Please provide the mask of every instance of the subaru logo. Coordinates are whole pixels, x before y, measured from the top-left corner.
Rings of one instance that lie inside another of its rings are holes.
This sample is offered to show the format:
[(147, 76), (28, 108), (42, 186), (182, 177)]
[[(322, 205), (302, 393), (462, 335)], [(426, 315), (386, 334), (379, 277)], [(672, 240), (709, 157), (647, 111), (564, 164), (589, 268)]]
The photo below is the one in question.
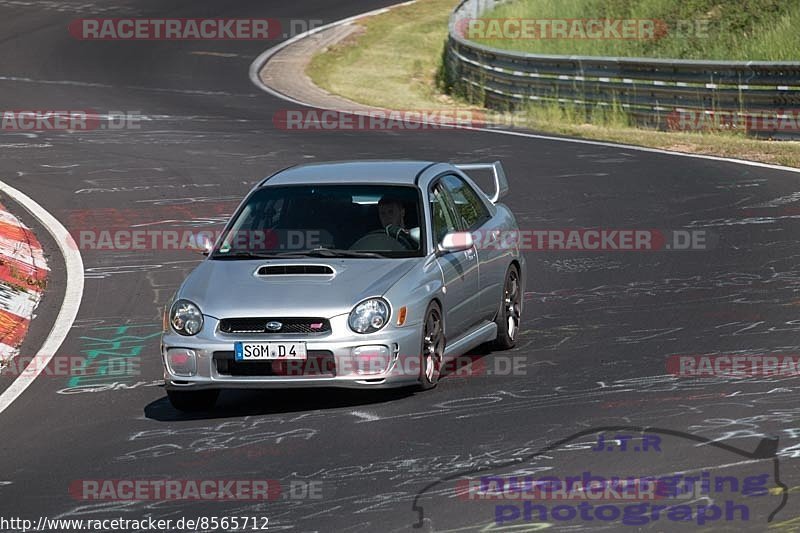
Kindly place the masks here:
[(271, 331), (280, 331), (283, 325), (281, 322), (275, 321), (270, 321), (266, 323), (266, 328)]

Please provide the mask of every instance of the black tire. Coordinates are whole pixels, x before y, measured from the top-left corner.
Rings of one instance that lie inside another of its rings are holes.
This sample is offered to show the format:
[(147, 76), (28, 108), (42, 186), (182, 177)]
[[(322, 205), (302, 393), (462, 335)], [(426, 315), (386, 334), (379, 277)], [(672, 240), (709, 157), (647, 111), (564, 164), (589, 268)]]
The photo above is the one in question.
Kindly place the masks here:
[(492, 345), (493, 349), (504, 350), (508, 350), (515, 346), (521, 320), (522, 300), (522, 294), (518, 268), (514, 265), (510, 265), (508, 269), (504, 282), (501, 303), (495, 321), (498, 331), (497, 336)]
[(419, 390), (427, 390), (434, 388), (438, 383), (440, 375), (445, 344), (444, 325), (440, 306), (435, 302), (431, 302), (426, 310), (425, 317), (422, 327), (422, 336), (419, 366)]
[(211, 410), (215, 405), (220, 391), (216, 389), (210, 389), (206, 390), (192, 391), (171, 390), (167, 390), (168, 399), (174, 408), (183, 412), (198, 412)]

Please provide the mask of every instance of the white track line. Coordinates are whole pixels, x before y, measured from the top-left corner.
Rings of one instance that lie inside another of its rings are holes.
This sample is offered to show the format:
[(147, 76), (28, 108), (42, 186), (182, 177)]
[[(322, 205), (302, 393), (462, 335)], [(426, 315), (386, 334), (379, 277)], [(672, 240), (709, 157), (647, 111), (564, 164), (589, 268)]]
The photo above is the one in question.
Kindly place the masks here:
[(416, 3), (418, 0), (411, 0), (387, 7), (374, 10), (350, 17), (321, 26), (315, 28), (299, 34), (267, 50), (258, 56), (251, 64), (249, 70), (249, 75), (252, 82), (259, 88), (281, 99), (300, 105), (311, 107), (318, 107), (311, 104), (305, 103), (278, 92), (264, 85), (260, 78), (259, 74), (262, 66), (274, 55), (284, 48), (302, 39), (331, 28), (347, 24), (359, 19), (380, 14), (385, 13), (395, 8)]
[[(421, 120), (416, 122), (472, 131), (515, 136), (543, 140), (600, 146), (674, 156), (685, 157), (738, 164), (784, 171), (796, 173), (800, 173), (800, 168), (796, 168), (751, 161), (708, 155), (687, 153), (609, 142), (543, 135), (510, 130), (464, 126), (450, 126)], [(259, 74), (264, 64), (274, 55), (284, 48), (300, 40), (325, 30), (350, 23), (361, 18), (382, 14), (394, 8), (415, 3), (416, 0), (410, 1), (371, 11), (321, 26), (297, 35), (267, 50), (258, 56), (250, 65), (249, 74), (252, 83), (262, 90), (278, 98), (303, 106), (315, 108), (321, 108), (313, 103), (306, 103), (274, 90), (264, 84), (260, 78)], [(334, 108), (322, 108), (344, 112), (355, 115), (369, 116), (369, 113), (352, 110), (338, 110)]]
[(84, 286), (84, 269), (82, 259), (76, 243), (61, 223), (47, 211), (32, 199), (20, 191), (0, 181), (0, 190), (26, 209), (52, 236), (65, 260), (66, 272), (66, 288), (61, 307), (50, 332), (30, 365), (35, 365), (32, 372), (22, 372), (15, 380), (0, 396), (0, 413), (6, 410), (33, 382), (49, 363), (63, 342), (70, 330), (79, 310)]

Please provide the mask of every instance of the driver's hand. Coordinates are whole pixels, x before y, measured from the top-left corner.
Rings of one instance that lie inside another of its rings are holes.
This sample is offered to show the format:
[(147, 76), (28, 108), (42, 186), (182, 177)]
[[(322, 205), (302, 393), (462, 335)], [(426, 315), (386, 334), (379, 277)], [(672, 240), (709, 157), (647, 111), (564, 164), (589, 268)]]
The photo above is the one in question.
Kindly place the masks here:
[(405, 247), (410, 250), (416, 249), (416, 245), (411, 238), (409, 231), (399, 226), (395, 225), (389, 225), (385, 227), (386, 234), (396, 240)]

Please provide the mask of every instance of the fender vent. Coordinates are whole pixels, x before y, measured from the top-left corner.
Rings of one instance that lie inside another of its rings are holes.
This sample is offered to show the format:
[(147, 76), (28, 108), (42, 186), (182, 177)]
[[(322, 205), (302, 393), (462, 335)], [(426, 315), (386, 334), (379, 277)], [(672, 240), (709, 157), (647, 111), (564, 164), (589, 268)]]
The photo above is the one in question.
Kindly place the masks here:
[(263, 266), (258, 269), (257, 275), (261, 276), (284, 275), (332, 275), (335, 273), (333, 269), (326, 265), (310, 265), (303, 264), (299, 265), (277, 265)]

